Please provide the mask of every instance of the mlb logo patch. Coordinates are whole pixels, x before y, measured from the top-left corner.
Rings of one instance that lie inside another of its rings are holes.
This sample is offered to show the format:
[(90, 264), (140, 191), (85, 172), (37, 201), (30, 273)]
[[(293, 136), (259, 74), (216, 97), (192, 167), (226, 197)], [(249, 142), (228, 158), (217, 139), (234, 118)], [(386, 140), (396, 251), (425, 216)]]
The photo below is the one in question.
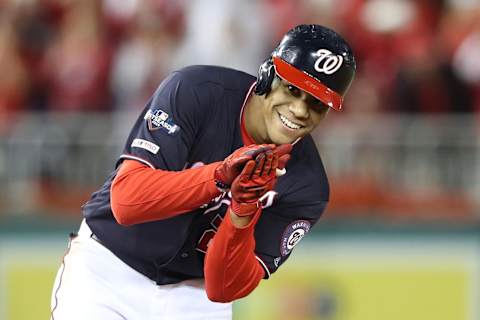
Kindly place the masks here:
[(164, 111), (160, 109), (149, 109), (145, 114), (144, 118), (147, 122), (148, 127), (150, 131), (160, 130), (165, 132), (170, 135), (175, 135), (180, 131), (180, 127), (174, 123), (172, 118)]

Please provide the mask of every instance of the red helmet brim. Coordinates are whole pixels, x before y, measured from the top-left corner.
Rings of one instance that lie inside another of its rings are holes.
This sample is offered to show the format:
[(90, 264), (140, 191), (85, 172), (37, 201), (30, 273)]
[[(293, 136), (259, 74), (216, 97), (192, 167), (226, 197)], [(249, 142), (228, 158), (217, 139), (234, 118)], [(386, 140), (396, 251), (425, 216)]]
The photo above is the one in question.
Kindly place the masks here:
[(310, 75), (296, 68), (282, 59), (274, 56), (273, 59), (273, 63), (276, 72), (279, 77), (292, 84), (298, 88), (310, 94), (328, 106), (338, 111), (342, 110), (343, 96), (332, 90)]

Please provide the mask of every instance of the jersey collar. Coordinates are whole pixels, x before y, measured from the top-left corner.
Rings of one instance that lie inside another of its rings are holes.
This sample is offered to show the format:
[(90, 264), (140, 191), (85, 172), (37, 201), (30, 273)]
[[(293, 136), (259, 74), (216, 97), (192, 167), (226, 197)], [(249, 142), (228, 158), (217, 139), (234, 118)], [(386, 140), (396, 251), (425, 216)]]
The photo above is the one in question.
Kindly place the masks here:
[(255, 86), (257, 82), (255, 81), (251, 86), (248, 91), (243, 103), (240, 114), (240, 117), (239, 122), (240, 120), (241, 135), (243, 143), (246, 146), (253, 144), (255, 144), (255, 142), (251, 136), (248, 133), (246, 129), (245, 122), (244, 110), (248, 99), (251, 94), (253, 89)]

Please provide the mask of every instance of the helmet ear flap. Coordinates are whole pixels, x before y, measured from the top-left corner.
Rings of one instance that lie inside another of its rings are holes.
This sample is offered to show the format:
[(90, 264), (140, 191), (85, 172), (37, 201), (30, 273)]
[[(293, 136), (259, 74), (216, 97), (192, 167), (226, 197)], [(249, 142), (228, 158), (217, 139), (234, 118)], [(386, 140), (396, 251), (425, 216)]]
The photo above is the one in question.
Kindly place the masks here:
[(270, 57), (261, 64), (258, 71), (258, 76), (257, 83), (254, 90), (255, 94), (260, 95), (266, 94), (270, 91), (272, 82), (274, 78), (275, 74), (274, 66), (271, 57)]

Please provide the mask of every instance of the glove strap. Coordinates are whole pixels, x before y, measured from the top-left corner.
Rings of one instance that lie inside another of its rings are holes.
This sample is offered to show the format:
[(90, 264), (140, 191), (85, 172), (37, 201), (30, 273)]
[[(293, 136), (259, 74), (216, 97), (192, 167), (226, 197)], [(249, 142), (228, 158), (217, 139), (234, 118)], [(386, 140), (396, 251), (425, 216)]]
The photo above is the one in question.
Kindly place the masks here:
[(215, 180), (215, 184), (217, 188), (220, 192), (228, 192), (230, 189), (230, 185), (229, 185), (218, 180)]
[(232, 199), (231, 205), (230, 207), (233, 213), (240, 217), (244, 217), (254, 215), (259, 207), (260, 207), (260, 202), (258, 201), (250, 203), (240, 203)]

